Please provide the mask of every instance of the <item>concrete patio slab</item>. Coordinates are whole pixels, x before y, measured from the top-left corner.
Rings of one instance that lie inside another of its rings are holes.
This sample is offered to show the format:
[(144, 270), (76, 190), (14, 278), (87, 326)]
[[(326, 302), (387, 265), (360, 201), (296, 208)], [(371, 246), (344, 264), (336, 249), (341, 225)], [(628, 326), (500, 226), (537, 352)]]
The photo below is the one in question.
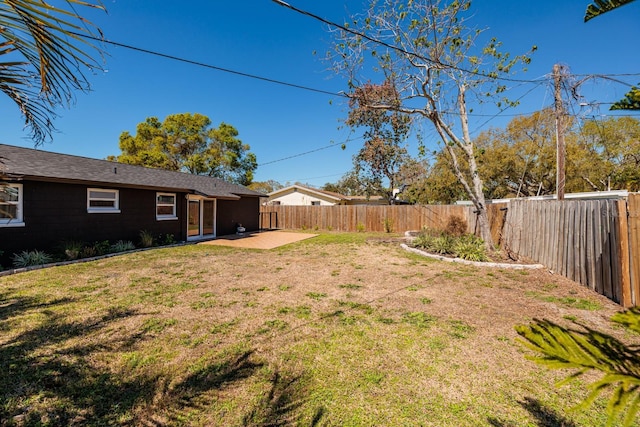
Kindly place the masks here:
[(315, 234), (280, 231), (264, 231), (262, 232), (256, 232), (244, 233), (244, 235), (234, 235), (222, 236), (212, 240), (199, 243), (205, 245), (215, 245), (241, 248), (260, 249), (271, 249), (288, 244), (318, 236)]

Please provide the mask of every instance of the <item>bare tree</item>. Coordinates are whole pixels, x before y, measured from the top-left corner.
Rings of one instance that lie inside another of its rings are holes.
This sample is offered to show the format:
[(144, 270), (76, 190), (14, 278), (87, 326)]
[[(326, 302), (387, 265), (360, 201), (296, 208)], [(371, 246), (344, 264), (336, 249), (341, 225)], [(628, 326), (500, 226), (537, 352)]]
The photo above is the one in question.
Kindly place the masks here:
[[(379, 81), (391, 83), (398, 94), (398, 102), (392, 103), (373, 102), (366, 107), (397, 111), (412, 117), (424, 119), (433, 125), (450, 158), (454, 173), (475, 206), (481, 236), (489, 248), (493, 245), (483, 191), (483, 184), (476, 161), (474, 144), (469, 131), (469, 101), (476, 103), (493, 102), (500, 108), (516, 104), (504, 97), (507, 87), (500, 78), (510, 75), (516, 67), (530, 63), (529, 53), (515, 57), (500, 51), (501, 43), (493, 38), (479, 48), (482, 31), (468, 26), (470, 1), (418, 0), (372, 0), (366, 14), (352, 18), (342, 29), (334, 31), (335, 43), (328, 55), (334, 69), (348, 78), (352, 96), (359, 94), (358, 89), (378, 75)], [(458, 156), (461, 151), (466, 161), (462, 162)]]

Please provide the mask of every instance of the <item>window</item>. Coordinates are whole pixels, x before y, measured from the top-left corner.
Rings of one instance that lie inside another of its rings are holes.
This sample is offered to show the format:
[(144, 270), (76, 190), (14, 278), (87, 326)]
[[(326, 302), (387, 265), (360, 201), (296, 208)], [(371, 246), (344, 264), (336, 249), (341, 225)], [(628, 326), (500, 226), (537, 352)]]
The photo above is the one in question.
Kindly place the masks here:
[(311, 205), (314, 206), (320, 206), (321, 204), (321, 202), (319, 201), (311, 201)]
[(119, 191), (111, 189), (103, 189), (89, 188), (87, 191), (87, 211), (90, 213), (120, 213), (119, 204)]
[(157, 220), (168, 220), (177, 219), (176, 212), (176, 195), (172, 193), (156, 193), (156, 216)]
[(22, 200), (23, 202), (22, 185), (20, 184), (5, 184), (0, 187), (0, 227), (20, 226), (24, 226), (23, 217)]

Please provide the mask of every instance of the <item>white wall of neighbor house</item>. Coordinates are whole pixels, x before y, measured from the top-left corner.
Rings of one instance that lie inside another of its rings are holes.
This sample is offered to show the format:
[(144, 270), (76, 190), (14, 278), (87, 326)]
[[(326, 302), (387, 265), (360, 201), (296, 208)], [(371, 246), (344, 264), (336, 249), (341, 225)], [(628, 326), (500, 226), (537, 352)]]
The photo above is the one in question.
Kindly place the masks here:
[(286, 194), (281, 195), (276, 198), (272, 198), (269, 200), (269, 204), (275, 204), (272, 202), (280, 202), (280, 205), (307, 205), (318, 204), (318, 203), (322, 206), (331, 206), (337, 203), (327, 200), (321, 198), (298, 191), (297, 191)]

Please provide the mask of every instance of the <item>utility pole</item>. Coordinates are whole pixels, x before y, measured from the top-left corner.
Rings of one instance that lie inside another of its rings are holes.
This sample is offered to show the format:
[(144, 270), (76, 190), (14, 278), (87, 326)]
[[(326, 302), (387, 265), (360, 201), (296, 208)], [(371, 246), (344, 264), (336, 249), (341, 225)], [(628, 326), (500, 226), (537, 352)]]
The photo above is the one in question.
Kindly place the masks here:
[(557, 200), (564, 200), (565, 186), (565, 152), (564, 129), (564, 107), (561, 94), (562, 82), (564, 67), (556, 63), (553, 68), (554, 83), (555, 113), (557, 148), (557, 160), (556, 183), (556, 190)]

